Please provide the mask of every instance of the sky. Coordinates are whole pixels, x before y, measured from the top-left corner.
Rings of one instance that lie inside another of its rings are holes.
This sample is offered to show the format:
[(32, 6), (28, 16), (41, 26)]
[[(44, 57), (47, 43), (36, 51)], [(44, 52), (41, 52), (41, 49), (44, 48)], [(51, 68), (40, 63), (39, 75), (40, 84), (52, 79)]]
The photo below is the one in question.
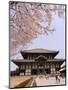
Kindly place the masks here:
[[(27, 49), (40, 48), (42, 48), (52, 50), (57, 50), (55, 51), (59, 50), (59, 54), (55, 57), (58, 58), (66, 59), (65, 58), (65, 19), (63, 19), (56, 14), (53, 19), (52, 23), (52, 27), (56, 28), (55, 29), (55, 31), (53, 32), (49, 32), (48, 35), (39, 35), (38, 38), (34, 39), (31, 44), (29, 44)], [(17, 66), (11, 62), (10, 66), (10, 70), (15, 70)], [(20, 53), (14, 57), (16, 58), (14, 59), (22, 59), (22, 57)], [(47, 23), (43, 22), (40, 24), (44, 27), (47, 25), (45, 24)]]

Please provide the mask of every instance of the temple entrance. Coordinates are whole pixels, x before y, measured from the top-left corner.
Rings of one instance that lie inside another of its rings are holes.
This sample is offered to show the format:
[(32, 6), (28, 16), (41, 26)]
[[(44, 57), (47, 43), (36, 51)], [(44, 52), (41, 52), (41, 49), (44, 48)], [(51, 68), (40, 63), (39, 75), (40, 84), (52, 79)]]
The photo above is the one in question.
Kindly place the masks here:
[(39, 69), (38, 72), (38, 74), (42, 75), (46, 75), (51, 73), (50, 69)]
[(31, 75), (41, 75), (45, 74), (46, 71), (43, 69), (32, 69), (31, 71)]
[(25, 75), (25, 70), (20, 70), (19, 73), (19, 75)]
[(36, 61), (38, 66), (37, 71), (38, 76), (39, 75), (43, 75), (46, 74), (45, 68), (45, 64), (47, 60), (47, 59), (44, 55), (40, 55), (34, 60)]
[(32, 69), (31, 71), (31, 75), (37, 75), (37, 69)]
[(45, 72), (44, 69), (39, 69), (39, 70), (38, 74), (42, 75), (46, 73)]
[(51, 70), (49, 69), (45, 69), (46, 74), (50, 74), (51, 72)]

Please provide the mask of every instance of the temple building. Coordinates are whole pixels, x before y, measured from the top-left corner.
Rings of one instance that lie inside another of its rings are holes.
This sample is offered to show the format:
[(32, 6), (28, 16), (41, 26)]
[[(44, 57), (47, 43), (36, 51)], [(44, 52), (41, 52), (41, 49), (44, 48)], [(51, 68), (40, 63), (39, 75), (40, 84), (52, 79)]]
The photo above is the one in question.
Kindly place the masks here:
[(55, 58), (56, 56), (59, 52), (60, 51), (54, 51), (45, 49), (37, 48), (38, 49), (26, 50), (20, 52), (22, 56), (24, 59), (12, 60), (12, 62), (18, 66), (17, 72), (18, 70), (18, 75), (38, 75), (43, 74), (41, 75), (46, 74), (44, 75), (48, 74), (52, 74), (53, 75), (59, 73), (62, 63), (66, 60), (62, 59), (59, 59)]

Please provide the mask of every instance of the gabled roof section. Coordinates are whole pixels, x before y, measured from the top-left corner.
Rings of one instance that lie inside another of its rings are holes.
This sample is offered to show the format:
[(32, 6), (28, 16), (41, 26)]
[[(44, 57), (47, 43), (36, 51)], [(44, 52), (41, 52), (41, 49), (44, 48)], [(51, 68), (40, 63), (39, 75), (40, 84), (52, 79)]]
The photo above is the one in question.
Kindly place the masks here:
[(60, 51), (49, 50), (47, 49), (38, 48), (34, 49), (21, 51), (21, 53), (58, 53)]
[[(25, 63), (26, 65), (26, 63), (29, 64), (30, 62), (30, 64), (35, 62), (35, 60), (31, 60), (23, 59), (20, 59), (16, 60), (12, 60), (12, 62), (18, 66)], [(51, 60), (46, 60), (46, 62), (57, 62), (62, 64), (65, 60), (66, 59), (49, 59)], [(45, 59), (46, 59), (46, 58), (45, 57)], [(38, 59), (38, 61), (39, 61), (39, 60)]]
[(18, 66), (22, 64), (23, 63), (31, 63), (36, 61), (34, 60), (27, 60), (20, 59), (16, 60), (12, 60), (12, 62)]
[(39, 56), (34, 59), (40, 59), (41, 58), (46, 59), (48, 58), (42, 55), (39, 55)]

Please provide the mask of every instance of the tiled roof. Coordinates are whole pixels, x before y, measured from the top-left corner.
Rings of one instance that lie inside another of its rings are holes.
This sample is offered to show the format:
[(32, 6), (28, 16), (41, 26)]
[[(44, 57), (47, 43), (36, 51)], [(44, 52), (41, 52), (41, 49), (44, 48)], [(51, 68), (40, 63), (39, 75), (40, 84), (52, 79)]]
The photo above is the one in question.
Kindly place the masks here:
[(12, 62), (35, 62), (35, 60), (31, 60), (23, 59), (19, 59), (17, 60), (12, 60)]
[(60, 51), (48, 50), (48, 49), (36, 48), (37, 49), (25, 50), (20, 52), (23, 53), (56, 53)]
[(47, 61), (56, 61), (60, 62), (61, 61), (65, 61), (65, 59), (52, 59)]
[[(19, 59), (17, 60), (12, 60), (12, 62), (35, 62), (35, 60), (31, 60), (23, 59)], [(48, 62), (53, 61), (60, 61), (58, 62), (62, 61), (65, 61), (65, 59), (49, 59), (46, 61), (50, 61)]]

